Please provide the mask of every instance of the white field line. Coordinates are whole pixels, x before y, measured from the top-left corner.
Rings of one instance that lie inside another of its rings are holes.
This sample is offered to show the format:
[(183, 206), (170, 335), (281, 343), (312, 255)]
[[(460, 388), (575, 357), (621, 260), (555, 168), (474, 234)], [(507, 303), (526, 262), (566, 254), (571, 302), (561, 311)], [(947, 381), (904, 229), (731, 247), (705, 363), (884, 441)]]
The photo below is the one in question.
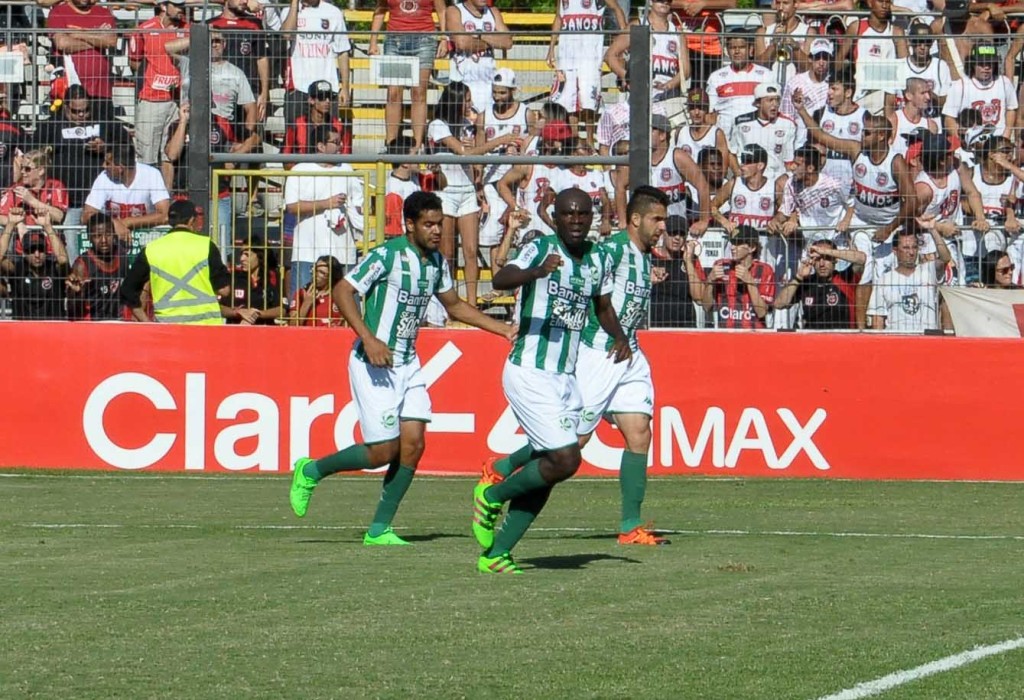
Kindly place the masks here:
[[(194, 480), (231, 481), (238, 483), (278, 483), (291, 475), (290, 471), (257, 474), (118, 472), (95, 470), (75, 470), (82, 472), (71, 474), (38, 473), (28, 468), (14, 472), (0, 470), (0, 478), (119, 480), (139, 479), (144, 480)], [(650, 470), (650, 475), (660, 478), (684, 478), (688, 481), (696, 481), (728, 483), (749, 481), (757, 483), (784, 481), (831, 483), (859, 483), (864, 482), (880, 484), (998, 484), (1010, 487), (1024, 487), (1024, 481), (961, 479), (924, 479), (906, 480), (892, 479), (808, 478), (801, 477), (779, 478), (726, 476), (691, 474), (659, 474), (657, 468)], [(478, 478), (474, 473), (465, 471), (451, 472), (429, 470), (416, 477), (417, 482), (428, 481), (474, 480)], [(571, 483), (611, 483), (617, 474), (610, 471), (607, 476), (574, 476)], [(333, 475), (331, 480), (380, 478), (380, 474), (367, 472), (356, 475)]]
[(1024, 636), (994, 644), (975, 648), (909, 669), (899, 671), (868, 682), (864, 682), (834, 694), (823, 696), (817, 700), (855, 700), (872, 696), (928, 676), (952, 670), (988, 657), (1024, 648)]
[[(899, 539), (982, 541), (1024, 541), (1024, 535), (944, 534), (914, 533), (886, 533), (768, 530), (694, 529), (681, 529), (677, 530), (658, 528), (659, 533), (678, 535), (700, 536), (753, 537), (809, 537), (832, 538)], [(189, 523), (143, 524), (91, 523), (51, 523), (34, 522), (30, 523), (11, 523), (22, 528), (51, 530), (76, 529), (179, 529), (188, 530), (225, 527), (232, 530), (303, 531), (331, 531), (364, 530), (366, 525), (299, 525), (247, 524), (220, 526)], [(611, 537), (612, 531), (599, 528), (577, 527), (532, 527), (531, 532), (570, 533), (596, 533), (607, 532)]]

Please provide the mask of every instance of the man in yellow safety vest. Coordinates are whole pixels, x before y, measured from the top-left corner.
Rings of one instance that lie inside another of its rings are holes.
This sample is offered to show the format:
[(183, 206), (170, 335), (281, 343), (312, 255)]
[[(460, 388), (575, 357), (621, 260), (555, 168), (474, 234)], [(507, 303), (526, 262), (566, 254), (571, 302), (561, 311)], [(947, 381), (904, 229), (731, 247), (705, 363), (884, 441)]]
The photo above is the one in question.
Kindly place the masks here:
[(141, 321), (148, 320), (141, 302), (141, 294), (146, 281), (150, 283), (155, 317), (158, 322), (204, 325), (218, 325), (224, 323), (217, 296), (229, 296), (231, 278), (216, 244), (208, 237), (193, 230), (197, 217), (196, 207), (189, 201), (176, 201), (169, 206), (168, 221), (172, 227), (170, 231), (145, 247), (136, 259), (121, 287), (121, 298), (130, 309), (135, 319)]

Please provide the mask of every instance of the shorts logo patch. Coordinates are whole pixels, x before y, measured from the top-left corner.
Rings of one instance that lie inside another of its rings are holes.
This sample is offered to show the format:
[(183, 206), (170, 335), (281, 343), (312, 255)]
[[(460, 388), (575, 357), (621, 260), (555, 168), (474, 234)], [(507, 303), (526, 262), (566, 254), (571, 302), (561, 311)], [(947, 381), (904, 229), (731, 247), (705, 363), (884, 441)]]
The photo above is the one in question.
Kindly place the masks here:
[(397, 417), (394, 411), (390, 411), (385, 413), (381, 417), (381, 422), (383, 427), (389, 429), (393, 428), (397, 423)]
[[(586, 410), (582, 414), (582, 420), (586, 422), (590, 422), (594, 420), (596, 414), (592, 411)], [(568, 420), (567, 418), (563, 420)]]
[(563, 430), (568, 430), (572, 429), (572, 419), (568, 416), (562, 416), (559, 420), (559, 424)]

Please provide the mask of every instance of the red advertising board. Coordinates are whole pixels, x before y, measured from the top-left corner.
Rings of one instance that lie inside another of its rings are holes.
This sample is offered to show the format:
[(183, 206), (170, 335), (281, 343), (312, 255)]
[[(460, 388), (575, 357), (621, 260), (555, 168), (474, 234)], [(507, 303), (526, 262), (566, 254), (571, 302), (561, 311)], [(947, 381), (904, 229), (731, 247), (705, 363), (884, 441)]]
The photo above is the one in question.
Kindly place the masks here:
[[(651, 473), (891, 479), (1024, 480), (1024, 452), (1009, 448), (1019, 425), (1005, 398), (1022, 395), (1024, 380), (1016, 368), (1022, 353), (1019, 341), (855, 335), (647, 332), (641, 341), (653, 368), (656, 397)], [(6, 351), (4, 400), (0, 402), (1, 466), (249, 473), (284, 472), (298, 456), (325, 454), (359, 439), (345, 368), (353, 337), (347, 330), (183, 327), (153, 324), (0, 323), (0, 342)], [(490, 454), (511, 452), (525, 441), (502, 395), (499, 379), (508, 344), (480, 331), (427, 331), (420, 334), (419, 350), (435, 411), (421, 468), (431, 472), (472, 473)], [(604, 424), (584, 452), (586, 474), (610, 474), (616, 469), (622, 444), (614, 428)]]

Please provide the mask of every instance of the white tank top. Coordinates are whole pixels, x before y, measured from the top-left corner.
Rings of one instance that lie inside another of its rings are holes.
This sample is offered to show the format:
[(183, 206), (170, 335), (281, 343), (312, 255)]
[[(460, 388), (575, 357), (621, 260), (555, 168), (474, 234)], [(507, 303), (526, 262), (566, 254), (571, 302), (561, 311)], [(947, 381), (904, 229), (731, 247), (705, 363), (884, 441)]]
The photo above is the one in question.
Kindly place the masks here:
[(604, 47), (603, 20), (606, 6), (604, 0), (559, 0), (559, 14), (560, 24), (556, 52), (557, 66), (561, 69), (573, 68), (575, 63), (581, 60), (595, 61), (598, 66), (603, 62)]
[(940, 186), (925, 172), (920, 172), (915, 179), (915, 183), (925, 183), (932, 190), (932, 197), (922, 214), (927, 215), (933, 215), (941, 219), (950, 219), (957, 223), (960, 210), (959, 204), (961, 185), (958, 172), (954, 170), (947, 175), (945, 186)]
[(1007, 174), (1001, 183), (989, 184), (982, 178), (982, 169), (979, 164), (973, 171), (972, 180), (979, 191), (986, 218), (999, 222), (1005, 221), (1005, 199), (1016, 189), (1017, 181), (1013, 175)]
[[(527, 106), (521, 103), (517, 103), (517, 107), (514, 113), (506, 118), (500, 118), (495, 114), (493, 105), (487, 109), (484, 118), (485, 129), (484, 140), (489, 141), (510, 133), (517, 135), (525, 135), (528, 129), (527, 118)], [(488, 183), (496, 182), (511, 169), (512, 165), (489, 165), (484, 168), (483, 182)], [(505, 155), (508, 149), (505, 145), (491, 152), (494, 154)]]
[(941, 132), (941, 125), (934, 119), (921, 116), (916, 122), (911, 120), (906, 114), (904, 109), (899, 109), (895, 114), (897, 122), (892, 143), (894, 150), (901, 154), (905, 154), (907, 150), (908, 144), (907, 140), (904, 136), (910, 134), (916, 129), (924, 127), (937, 132)]
[(683, 178), (676, 168), (673, 159), (674, 149), (668, 149), (665, 155), (659, 163), (652, 163), (650, 182), (669, 197), (670, 201), (667, 212), (669, 216), (673, 215), (686, 216), (687, 212), (686, 199), (686, 191)]
[[(651, 79), (651, 88), (652, 98), (664, 91), (654, 89), (654, 83), (666, 82), (676, 77), (679, 73), (680, 68), (679, 64), (680, 36), (681, 28), (672, 14), (668, 18), (668, 30), (664, 32), (652, 30), (652, 38), (650, 56), (652, 74)], [(642, 19), (640, 24), (649, 24), (648, 19)]]
[(525, 187), (520, 189), (517, 196), (518, 205), (530, 213), (531, 219), (526, 226), (526, 230), (535, 230), (540, 231), (542, 235), (553, 235), (554, 231), (540, 218), (538, 211), (546, 193), (550, 189), (552, 182), (557, 181), (562, 169), (542, 164), (532, 165), (530, 176)]
[[(490, 80), (496, 68), (493, 48), (489, 47), (483, 51), (473, 52), (452, 51), (450, 65), (453, 80), (461, 78), (465, 81), (484, 80)], [(455, 5), (459, 12), (462, 31), (475, 34), (492, 33), (496, 30), (496, 21), (490, 8), (486, 7), (481, 10), (482, 15), (478, 17), (468, 10), (465, 3), (459, 3)]]
[(854, 215), (863, 222), (880, 226), (884, 226), (892, 222), (896, 217), (900, 208), (898, 185), (892, 169), (893, 160), (898, 154), (891, 149), (880, 164), (873, 163), (868, 155), (862, 152), (853, 163), (853, 171)]
[[(851, 140), (861, 143), (863, 138), (863, 120), (868, 111), (859, 106), (847, 115), (839, 114), (827, 106), (814, 116), (820, 116), (818, 121), (823, 131), (836, 138)], [(845, 187), (849, 187), (852, 180), (852, 164), (850, 160), (840, 153), (829, 150), (826, 154), (826, 161), (821, 173), (831, 176)]]
[(739, 225), (750, 225), (760, 229), (766, 226), (775, 214), (775, 199), (773, 187), (771, 181), (766, 178), (764, 183), (757, 189), (751, 189), (742, 178), (735, 178), (732, 193), (729, 200), (730, 210), (728, 216), (729, 220)]
[(676, 147), (681, 149), (685, 152), (696, 162), (703, 150), (717, 148), (717, 134), (722, 130), (716, 125), (712, 125), (704, 136), (696, 140), (692, 135), (690, 127), (681, 128), (678, 133), (676, 141)]
[(867, 19), (861, 19), (858, 24), (857, 32), (858, 38), (854, 45), (854, 60), (858, 62), (865, 59), (893, 59), (897, 58), (895, 43), (893, 39), (893, 25), (891, 20), (883, 30), (879, 31), (872, 28)]

